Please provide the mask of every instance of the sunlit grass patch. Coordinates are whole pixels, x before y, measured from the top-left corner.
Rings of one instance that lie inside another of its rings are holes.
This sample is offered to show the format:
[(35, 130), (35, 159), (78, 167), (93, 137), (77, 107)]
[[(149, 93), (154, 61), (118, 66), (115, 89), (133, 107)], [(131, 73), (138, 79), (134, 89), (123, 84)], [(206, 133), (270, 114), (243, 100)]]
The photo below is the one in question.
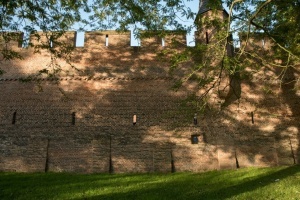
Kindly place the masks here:
[(81, 174), (59, 173), (0, 173), (0, 199), (193, 199), (294, 199), (300, 199), (300, 166), (293, 166), (291, 167), (261, 168), (249, 168), (234, 170), (214, 171), (199, 173), (147, 174)]

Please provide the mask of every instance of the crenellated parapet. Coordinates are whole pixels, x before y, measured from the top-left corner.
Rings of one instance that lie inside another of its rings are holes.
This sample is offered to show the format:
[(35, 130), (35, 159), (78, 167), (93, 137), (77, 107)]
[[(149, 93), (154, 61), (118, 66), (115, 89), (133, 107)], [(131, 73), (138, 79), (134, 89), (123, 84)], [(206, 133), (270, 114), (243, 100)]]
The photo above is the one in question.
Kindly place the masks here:
[(245, 50), (247, 51), (251, 51), (255, 49), (257, 51), (271, 53), (271, 48), (274, 44), (270, 38), (264, 34), (254, 33), (255, 34), (251, 33), (247, 34), (248, 33), (240, 33), (239, 36), (241, 42), (241, 46), (245, 46), (246, 44)]
[[(12, 59), (10, 60), (2, 59), (1, 69), (5, 72), (1, 78), (21, 78), (34, 75), (41, 71), (53, 70), (53, 66), (58, 67), (64, 71), (69, 71), (66, 73), (60, 73), (60, 76), (68, 76), (77, 73), (75, 68), (79, 70), (82, 75), (91, 76), (90, 70), (100, 76), (106, 76), (110, 75), (123, 77), (132, 76), (138, 76), (146, 72), (152, 71), (154, 77), (159, 76), (167, 76), (168, 66), (169, 68), (168, 58), (162, 59), (158, 58), (158, 55), (161, 51), (170, 50), (177, 52), (186, 49), (186, 32), (167, 31), (163, 34), (159, 34), (154, 32), (142, 32), (139, 45), (132, 45), (132, 41), (133, 36), (131, 32), (105, 31), (88, 31), (84, 33), (84, 37), (79, 37), (77, 31), (68, 31), (66, 32), (37, 32), (33, 33), (28, 37), (30, 41), (26, 41), (27, 46), (25, 46), (25, 39), (24, 34), (20, 32), (14, 33), (2, 33), (1, 45), (0, 49), (12, 49), (23, 59)], [(84, 40), (83, 46), (76, 46), (77, 40)]]
[[(76, 31), (56, 32), (46, 32), (38, 31), (30, 35), (29, 43), (33, 45), (49, 44), (49, 47), (55, 47), (55, 43), (63, 42), (68, 45), (76, 47), (76, 41), (80, 39), (85, 41), (83, 47), (90, 49), (106, 46), (109, 47), (122, 47), (139, 46), (143, 47), (154, 46), (170, 46), (174, 40), (178, 40), (182, 45), (182, 46), (186, 46), (186, 32), (170, 31), (164, 32), (163, 34), (154, 32), (150, 33), (144, 32), (141, 33), (140, 44), (131, 45), (131, 41), (133, 37), (131, 32), (122, 32), (109, 30), (107, 31), (88, 31), (84, 32), (84, 38), (79, 38)], [(0, 39), (1, 45), (7, 44), (12, 47), (14, 46), (20, 48), (25, 47), (21, 45), (24, 41), (24, 32), (1, 32)]]
[(6, 47), (7, 48), (11, 49), (22, 48), (22, 45), (24, 34), (23, 32), (0, 32), (0, 48), (2, 49)]

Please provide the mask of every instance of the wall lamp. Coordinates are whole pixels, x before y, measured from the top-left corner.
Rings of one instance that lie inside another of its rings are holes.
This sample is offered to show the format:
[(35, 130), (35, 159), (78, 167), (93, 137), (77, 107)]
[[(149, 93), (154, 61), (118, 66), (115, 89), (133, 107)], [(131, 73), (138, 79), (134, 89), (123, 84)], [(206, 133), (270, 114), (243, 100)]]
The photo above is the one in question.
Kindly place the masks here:
[(191, 135), (191, 143), (194, 144), (198, 144), (199, 142), (199, 137), (198, 139), (199, 135), (195, 134), (193, 135)]
[(137, 116), (135, 115), (133, 115), (133, 125), (136, 125), (137, 120)]

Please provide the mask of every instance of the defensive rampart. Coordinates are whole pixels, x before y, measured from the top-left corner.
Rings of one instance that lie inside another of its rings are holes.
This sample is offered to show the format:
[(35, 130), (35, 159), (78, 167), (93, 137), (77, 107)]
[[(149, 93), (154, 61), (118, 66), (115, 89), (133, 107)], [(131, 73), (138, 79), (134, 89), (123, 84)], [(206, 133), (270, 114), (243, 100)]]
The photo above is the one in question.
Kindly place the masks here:
[[(115, 32), (86, 32), (84, 47), (78, 47), (70, 53), (52, 58), (47, 50), (41, 49), (37, 54), (34, 48), (21, 49), (18, 41), (10, 48), (19, 50), (24, 60), (1, 61), (1, 67), (6, 72), (0, 78), (0, 171), (61, 171), (91, 173), (102, 172), (159, 172), (196, 171), (254, 166), (269, 166), (298, 164), (300, 159), (299, 134), (299, 89), (295, 88), (295, 80), (300, 76), (297, 68), (287, 70), (281, 88), (277, 76), (280, 72), (267, 68), (252, 73), (241, 82), (241, 99), (222, 109), (222, 100), (211, 92), (209, 101), (215, 104), (204, 113), (195, 116), (196, 108), (194, 93), (201, 94), (203, 88), (198, 88), (188, 82), (177, 91), (172, 90), (175, 78), (168, 74), (170, 63), (157, 55), (161, 51), (182, 51), (185, 47), (185, 37), (179, 34), (172, 34), (164, 39), (165, 46), (160, 45), (162, 40), (158, 36), (142, 40), (140, 47), (131, 47), (129, 33), (118, 34)], [(52, 45), (53, 49), (68, 47), (75, 44), (75, 32), (70, 32), (64, 36), (60, 43), (54, 43), (42, 37), (35, 45)], [(49, 74), (55, 67), (61, 70), (58, 76)], [(180, 40), (175, 47), (170, 41), (175, 37)], [(177, 76), (186, 68), (178, 69)], [(48, 73), (37, 76), (41, 70)], [(108, 36), (108, 45), (105, 44)], [(65, 58), (70, 59), (68, 64)]]

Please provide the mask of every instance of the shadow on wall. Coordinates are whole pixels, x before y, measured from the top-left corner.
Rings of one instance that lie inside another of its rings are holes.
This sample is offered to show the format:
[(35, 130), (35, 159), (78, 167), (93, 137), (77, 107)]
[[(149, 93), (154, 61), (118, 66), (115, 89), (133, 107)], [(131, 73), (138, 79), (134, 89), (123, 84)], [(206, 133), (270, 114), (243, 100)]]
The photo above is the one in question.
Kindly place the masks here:
[(289, 126), (285, 131), (286, 134), (280, 136), (284, 137), (289, 140), (289, 141), (291, 145), (291, 152), (293, 159), (294, 164), (299, 164), (300, 162), (300, 143), (299, 145), (300, 137), (300, 126), (299, 119), (300, 113), (299, 109), (300, 101), (299, 89), (296, 87), (299, 87), (297, 80), (297, 76), (299, 80), (300, 72), (300, 71), (295, 68), (291, 67), (287, 69), (282, 78), (283, 82), (282, 83), (282, 95), (283, 99), (282, 100), (284, 104), (288, 107), (289, 111), (290, 112), (286, 114), (290, 117), (289, 124)]
[[(297, 163), (299, 152), (299, 127), (298, 120), (299, 116), (296, 112), (296, 105), (299, 99), (295, 91), (290, 90), (293, 85), (283, 85), (281, 102), (276, 101), (281, 91), (274, 82), (264, 79), (273, 76), (272, 70), (268, 69), (269, 75), (261, 75), (260, 79), (246, 80), (241, 83), (242, 97), (238, 102), (234, 101), (222, 110), (216, 104), (217, 98), (211, 98), (208, 102), (217, 106), (212, 106), (202, 115), (198, 115), (198, 123), (194, 125), (194, 115), (197, 110), (197, 106), (186, 100), (190, 93), (198, 92), (199, 88), (193, 88), (188, 84), (176, 92), (170, 89), (173, 85), (173, 80), (162, 75), (154, 78), (153, 75), (158, 75), (166, 73), (166, 69), (148, 65), (147, 70), (136, 66), (130, 67), (126, 65), (103, 67), (97, 64), (97, 59), (91, 59), (92, 70), (87, 67), (81, 68), (95, 74), (93, 64), (100, 74), (102, 69), (107, 75), (93, 79), (94, 74), (87, 78), (87, 74), (76, 78), (65, 77), (60, 79), (59, 85), (49, 79), (41, 79), (25, 83), (12, 79), (6, 79), (0, 82), (1, 86), (0, 106), (1, 120), (0, 124), (1, 128), (0, 134), (1, 140), (0, 171), (58, 171), (81, 172), (153, 172), (196, 171), (233, 168), (252, 166), (270, 166)], [(17, 62), (12, 62), (16, 74), (24, 69), (24, 65)], [(87, 59), (99, 56), (96, 50), (88, 55), (85, 61), (82, 57), (85, 64), (91, 62)], [(141, 63), (155, 62), (154, 57), (148, 57), (144, 60), (140, 59)], [(198, 143), (192, 144), (191, 135), (197, 136)], [(113, 56), (109, 56), (105, 62), (113, 62)], [(292, 71), (294, 78), (299, 76), (298, 71)], [(132, 60), (131, 54), (124, 62)], [(287, 115), (283, 112), (292, 112), (292, 116)], [(132, 121), (135, 114), (136, 124)]]
[[(90, 78), (99, 77), (134, 77), (138, 75), (156, 77), (163, 77), (168, 76), (168, 73), (170, 64), (167, 60), (170, 58), (158, 58), (158, 52), (181, 51), (186, 47), (186, 38), (184, 33), (168, 32), (164, 39), (164, 46), (162, 46), (162, 39), (157, 36), (151, 36), (142, 39), (142, 45), (135, 47), (130, 45), (130, 32), (121, 33), (114, 31), (96, 32), (87, 32), (85, 35), (85, 45), (82, 47), (74, 47), (75, 39), (75, 32), (67, 32), (63, 35), (57, 38), (57, 41), (51, 43), (51, 33), (42, 33), (38, 32), (37, 35), (31, 36), (32, 43), (37, 46), (33, 48), (21, 48), (12, 41), (9, 44), (23, 56), (24, 60), (13, 60), (10, 62), (3, 62), (1, 68), (8, 73), (3, 74), (3, 78), (26, 78), (29, 74), (33, 77), (40, 75), (38, 78), (46, 78), (50, 76), (63, 77), (77, 76), (79, 74)], [(172, 42), (175, 39), (178, 41), (175, 46)], [(108, 35), (109, 41), (106, 46), (106, 38)], [(49, 51), (53, 52), (51, 57)]]
[[(168, 76), (168, 73), (170, 64), (167, 58), (161, 58), (157, 55), (161, 52), (182, 51), (186, 46), (186, 36), (182, 34), (178, 34), (170, 32), (170, 35), (165, 36), (163, 46), (162, 43), (162, 38), (156, 36), (152, 36), (148, 38), (143, 38), (141, 41), (141, 46), (130, 46), (130, 38), (129, 33), (117, 34), (114, 32), (91, 32), (86, 34), (85, 38), (86, 40), (86, 45), (82, 48), (76, 48), (73, 59), (73, 62), (84, 72), (80, 74), (92, 77), (98, 76), (109, 77), (111, 76), (116, 77), (134, 77), (138, 76), (159, 77), (163, 77)], [(105, 38), (109, 37), (109, 41), (106, 46)], [(175, 39), (178, 41), (176, 45), (171, 42)]]
[[(273, 135), (279, 135), (292, 127), (288, 122), (269, 115), (264, 110), (267, 106), (261, 105), (261, 110), (256, 111), (254, 117), (255, 122), (252, 124), (251, 116), (243, 110), (237, 112), (234, 106), (222, 111), (211, 109), (198, 118), (198, 125), (193, 125), (193, 107), (181, 103), (188, 94), (183, 87), (178, 93), (167, 89), (172, 86), (172, 82), (168, 80), (147, 80), (76, 80), (60, 81), (60, 87), (64, 89), (64, 94), (60, 92), (57, 85), (52, 85), (48, 82), (43, 82), (43, 92), (33, 93), (34, 83), (22, 83), (14, 81), (2, 82), (2, 94), (1, 101), (6, 103), (1, 105), (2, 120), (1, 127), (2, 149), (1, 162), (2, 170), (31, 171), (65, 171), (88, 172), (144, 172), (161, 171), (165, 172), (178, 171), (196, 171), (253, 166), (266, 166), (282, 164), (293, 164), (293, 158), (291, 154), (291, 147), (285, 137), (279, 139)], [(192, 144), (190, 135), (198, 135), (198, 144)], [(12, 113), (16, 111), (16, 124), (11, 124)], [(258, 102), (254, 99), (252, 103), (249, 99), (244, 105)], [(135, 126), (133, 124), (133, 115), (137, 117)]]

